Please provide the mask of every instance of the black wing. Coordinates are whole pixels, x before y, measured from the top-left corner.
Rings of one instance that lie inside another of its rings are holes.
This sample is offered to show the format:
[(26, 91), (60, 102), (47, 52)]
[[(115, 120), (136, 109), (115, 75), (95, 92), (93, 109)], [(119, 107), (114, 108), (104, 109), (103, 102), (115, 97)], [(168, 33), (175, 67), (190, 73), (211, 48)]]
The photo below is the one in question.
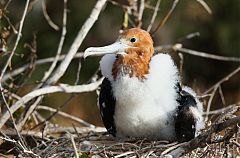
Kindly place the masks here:
[(107, 78), (105, 78), (102, 83), (99, 98), (99, 103), (101, 115), (104, 125), (109, 133), (113, 135), (114, 136), (116, 136), (116, 130), (114, 122), (114, 118), (115, 106), (116, 101), (114, 97), (113, 98), (111, 83)]
[(179, 106), (176, 112), (175, 119), (175, 131), (177, 139), (180, 142), (188, 141), (194, 138), (195, 137), (196, 127), (196, 121), (197, 121), (194, 115), (190, 109), (190, 107), (197, 108), (197, 103), (194, 97), (189, 93), (181, 89), (180, 85), (178, 83), (177, 88), (179, 96), (177, 100), (177, 101), (179, 104)]

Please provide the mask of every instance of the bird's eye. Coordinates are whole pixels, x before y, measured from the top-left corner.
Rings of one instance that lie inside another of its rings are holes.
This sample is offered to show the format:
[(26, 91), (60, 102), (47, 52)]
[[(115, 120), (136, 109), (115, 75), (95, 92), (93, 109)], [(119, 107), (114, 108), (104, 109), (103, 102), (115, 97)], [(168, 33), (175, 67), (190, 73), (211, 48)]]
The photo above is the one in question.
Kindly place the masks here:
[(133, 36), (130, 40), (131, 43), (133, 43), (137, 41), (138, 40), (134, 37)]

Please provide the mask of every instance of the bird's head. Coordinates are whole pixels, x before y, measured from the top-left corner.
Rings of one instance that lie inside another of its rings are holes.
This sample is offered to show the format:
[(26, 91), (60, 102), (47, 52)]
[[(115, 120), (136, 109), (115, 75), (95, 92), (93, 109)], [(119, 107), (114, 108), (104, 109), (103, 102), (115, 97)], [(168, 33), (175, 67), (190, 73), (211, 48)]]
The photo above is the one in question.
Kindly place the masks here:
[(138, 56), (147, 59), (153, 55), (154, 50), (153, 45), (153, 41), (149, 33), (141, 29), (137, 28), (131, 28), (133, 29), (126, 30), (122, 32), (116, 42), (110, 45), (101, 47), (91, 47), (86, 49), (84, 53), (84, 59), (88, 56), (98, 56), (108, 54), (114, 54), (121, 55), (125, 57), (130, 57), (134, 58)]
[(133, 29), (126, 30), (121, 33), (120, 33), (119, 37), (116, 41), (116, 42), (110, 45), (101, 47), (91, 47), (85, 50), (84, 54), (84, 58), (95, 55), (96, 56), (108, 54), (116, 54), (117, 58), (116, 62), (114, 64), (112, 72), (116, 77), (118, 73), (121, 66), (125, 66), (125, 70), (129, 70), (128, 71), (123, 73), (127, 73), (131, 76), (135, 76), (143, 78), (143, 77), (148, 71), (149, 66), (149, 62), (154, 52), (153, 41), (149, 33), (141, 29), (137, 28), (131, 28)]

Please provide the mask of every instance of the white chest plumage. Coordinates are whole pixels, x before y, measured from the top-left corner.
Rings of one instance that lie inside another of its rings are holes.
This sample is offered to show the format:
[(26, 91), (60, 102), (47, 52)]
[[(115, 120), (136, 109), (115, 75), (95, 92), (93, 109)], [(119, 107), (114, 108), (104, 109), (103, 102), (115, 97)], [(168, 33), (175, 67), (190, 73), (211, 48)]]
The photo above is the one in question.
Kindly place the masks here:
[[(178, 104), (176, 101), (176, 92), (175, 87), (178, 80), (178, 74), (173, 62), (169, 56), (165, 54), (160, 54), (153, 57), (150, 63), (150, 68), (149, 72), (144, 80), (140, 80), (135, 77), (129, 77), (128, 75), (118, 76), (115, 81), (111, 77), (111, 69), (107, 68), (107, 70), (105, 65), (101, 64), (101, 68), (104, 76), (108, 77), (112, 84), (113, 94), (116, 100), (116, 102), (114, 118), (118, 136), (147, 137), (149, 138), (168, 139), (168, 140), (175, 139), (173, 115)], [(104, 58), (102, 63), (109, 63), (113, 62), (114, 56), (111, 57), (109, 56)], [(107, 62), (103, 61), (107, 59)]]

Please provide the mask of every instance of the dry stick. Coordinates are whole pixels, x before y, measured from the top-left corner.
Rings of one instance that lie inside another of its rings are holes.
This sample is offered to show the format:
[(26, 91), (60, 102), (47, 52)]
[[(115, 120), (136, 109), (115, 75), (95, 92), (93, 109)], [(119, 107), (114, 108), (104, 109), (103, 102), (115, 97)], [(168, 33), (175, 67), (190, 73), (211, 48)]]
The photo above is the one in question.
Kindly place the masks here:
[(220, 84), (219, 87), (219, 92), (223, 106), (226, 106), (226, 103), (224, 95), (222, 90), (222, 86)]
[(63, 46), (65, 39), (66, 34), (67, 30), (66, 32), (67, 15), (67, 0), (64, 0), (63, 15), (62, 23), (63, 23), (61, 36), (57, 51), (55, 58), (47, 72), (45, 72), (43, 79), (42, 78), (41, 82), (45, 82), (47, 79), (51, 74), (56, 66), (57, 63), (59, 58), (60, 58), (60, 55), (62, 51)]
[(18, 32), (14, 26), (11, 22), (10, 19), (6, 16), (4, 12), (2, 13), (4, 18), (5, 18), (12, 29), (14, 34), (17, 34)]
[[(191, 140), (188, 142), (183, 143), (182, 145), (168, 153), (170, 155), (175, 158), (175, 157), (179, 157), (184, 155), (199, 147), (203, 147), (207, 145), (207, 144), (211, 144), (213, 143), (210, 138), (211, 134), (216, 133), (217, 133), (228, 127), (236, 125), (240, 123), (240, 116), (238, 116), (231, 119), (227, 120), (226, 121), (221, 123), (215, 124), (207, 131), (201, 134), (195, 138)], [(163, 154), (162, 157), (164, 156)]]
[(74, 83), (74, 85), (77, 85), (79, 81), (80, 77), (80, 73), (82, 65), (83, 64), (81, 64), (84, 59), (82, 58), (79, 59), (79, 60), (77, 72), (76, 79)]
[(98, 0), (91, 13), (89, 17), (83, 25), (74, 41), (69, 50), (65, 58), (61, 63), (57, 69), (53, 74), (53, 76), (45, 83), (48, 85), (56, 83), (64, 74), (70, 63), (77, 51), (82, 42), (86, 36), (88, 32), (91, 28), (95, 22), (97, 20), (101, 10), (106, 2), (106, 0)]
[(21, 143), (13, 139), (7, 138), (9, 137), (4, 137), (0, 136), (0, 140), (6, 141), (11, 143), (15, 144), (15, 147), (20, 148), (18, 149), (22, 150), (23, 153), (31, 155), (31, 157), (40, 157), (40, 156), (31, 151), (26, 149)]
[(234, 57), (228, 57), (216, 55), (210, 54), (203, 52), (192, 50), (184, 48), (178, 47), (180, 48), (176, 48), (176, 50), (181, 52), (189, 54), (198, 56), (206, 58), (215, 59), (213, 60), (227, 61), (236, 62), (240, 62), (240, 58)]
[(164, 20), (160, 21), (159, 25), (157, 27), (151, 34), (154, 35), (157, 31), (158, 30), (162, 28), (172, 13), (176, 7), (178, 2), (180, 1), (178, 0), (174, 0), (173, 4), (171, 8), (167, 14), (163, 19)]
[(155, 49), (156, 51), (169, 50), (180, 51), (180, 52), (192, 55), (210, 59), (222, 61), (235, 62), (240, 62), (240, 58), (236, 57), (229, 57), (217, 55), (215, 55), (203, 52), (193, 50), (185, 48), (182, 48), (182, 44), (178, 43), (177, 43), (173, 45), (156, 46)]
[(180, 59), (180, 74), (183, 74), (183, 69), (184, 61), (184, 57), (182, 53), (178, 53), (178, 55)]
[(211, 106), (212, 101), (219, 86), (219, 85), (214, 88), (212, 93), (209, 99), (206, 112), (205, 121), (206, 122), (207, 122), (209, 113)]
[[(23, 72), (28, 69), (28, 68), (30, 65), (31, 64), (26, 64), (21, 67), (16, 69), (11, 72), (8, 73), (3, 76), (2, 81), (3, 82), (4, 82), (8, 79), (13, 77)], [(40, 65), (52, 62), (55, 60), (55, 57), (49, 57), (51, 58), (40, 59), (35, 62), (35, 65)], [(75, 58), (81, 58), (83, 57), (83, 53), (81, 52), (77, 53), (74, 57)], [(57, 61), (61, 61), (65, 59), (65, 55), (60, 55), (60, 56)]]
[[(42, 86), (49, 76), (50, 76), (54, 69), (60, 56), (65, 38), (66, 32), (67, 13), (67, 0), (64, 0), (63, 17), (63, 24), (61, 36), (57, 52), (54, 60), (47, 72), (45, 72), (43, 79), (42, 78), (41, 83), (34, 89), (37, 89)], [(43, 96), (39, 96), (35, 102), (30, 106), (25, 115), (25, 116), (17, 125), (18, 130), (21, 130), (25, 123), (28, 119), (41, 100), (42, 100)]]
[(212, 12), (210, 8), (204, 0), (195, 0), (199, 3), (200, 3), (209, 14), (212, 14)]
[(151, 32), (149, 31), (151, 30), (157, 16), (158, 10), (159, 12), (159, 8), (161, 1), (162, 0), (158, 0), (154, 9), (154, 12), (152, 16), (151, 21), (147, 29), (147, 32)]
[[(67, 85), (65, 84), (61, 84), (58, 86), (51, 86), (38, 89), (33, 91), (22, 97), (22, 99), (18, 101), (10, 107), (10, 112), (13, 113), (18, 109), (31, 100), (36, 97), (47, 94), (59, 92), (72, 93), (77, 93), (88, 92), (96, 90), (101, 83), (103, 79), (103, 77), (96, 82), (84, 85), (72, 86)], [(6, 112), (1, 116), (0, 121), (0, 130), (2, 127), (9, 118), (10, 114), (7, 112)]]
[(71, 115), (67, 113), (60, 111), (57, 110), (57, 109), (45, 106), (38, 106), (37, 109), (40, 110), (46, 110), (51, 112), (55, 112), (58, 111), (58, 112), (57, 114), (66, 118), (68, 118), (77, 122), (88, 127), (95, 127), (95, 126), (77, 117)]
[(138, 14), (138, 27), (141, 28), (142, 23), (142, 19), (145, 6), (145, 0), (140, 0), (140, 4)]
[[(227, 111), (228, 111), (234, 107), (235, 107), (240, 105), (240, 101), (239, 103), (234, 104), (226, 106), (226, 107), (219, 109), (207, 112), (209, 113), (208, 114), (208, 115), (212, 115), (215, 114), (213, 115), (218, 114), (222, 114), (226, 112)], [(205, 115), (208, 113), (205, 112), (202, 114)]]
[(59, 27), (52, 21), (47, 12), (46, 3), (45, 5), (45, 0), (42, 0), (42, 10), (44, 17), (48, 23), (50, 27), (51, 27), (55, 30), (58, 31), (59, 29)]
[(9, 5), (10, 4), (12, 0), (8, 0), (8, 1), (4, 7), (4, 10), (6, 10)]
[(12, 119), (14, 128), (15, 129), (17, 133), (21, 143), (25, 146), (24, 142), (20, 134), (17, 129), (14, 118), (13, 117), (12, 113), (8, 104), (4, 95), (2, 84), (2, 79), (7, 68), (11, 63), (12, 58), (15, 52), (22, 35), (22, 30), (25, 19), (29, 4), (29, 0), (27, 0), (25, 6), (22, 17), (20, 23), (18, 32), (16, 41), (12, 51), (10, 54), (10, 55), (1, 73), (0, 78), (0, 87), (1, 95), (3, 99), (4, 103), (7, 108), (7, 110), (8, 111), (4, 112), (8, 114), (8, 118), (10, 117)]
[(79, 158), (78, 150), (77, 149), (76, 144), (74, 140), (74, 138), (70, 133), (70, 138), (73, 145), (74, 150), (75, 154), (75, 157), (78, 158)]
[(240, 66), (237, 68), (232, 72), (226, 76), (216, 83), (202, 94), (207, 94), (208, 93), (216, 87), (220, 85), (224, 82), (228, 80), (233, 76), (239, 72), (240, 70)]
[[(10, 55), (3, 69), (2, 70), (0, 77), (0, 83), (2, 83), (2, 79), (7, 68), (10, 64), (13, 56), (15, 52), (19, 42), (22, 36), (22, 30), (26, 15), (29, 3), (29, 0), (27, 0), (25, 6), (24, 10), (20, 23), (18, 32), (16, 41), (12, 51), (10, 54)], [(1, 89), (2, 91), (2, 87), (1, 85)]]

